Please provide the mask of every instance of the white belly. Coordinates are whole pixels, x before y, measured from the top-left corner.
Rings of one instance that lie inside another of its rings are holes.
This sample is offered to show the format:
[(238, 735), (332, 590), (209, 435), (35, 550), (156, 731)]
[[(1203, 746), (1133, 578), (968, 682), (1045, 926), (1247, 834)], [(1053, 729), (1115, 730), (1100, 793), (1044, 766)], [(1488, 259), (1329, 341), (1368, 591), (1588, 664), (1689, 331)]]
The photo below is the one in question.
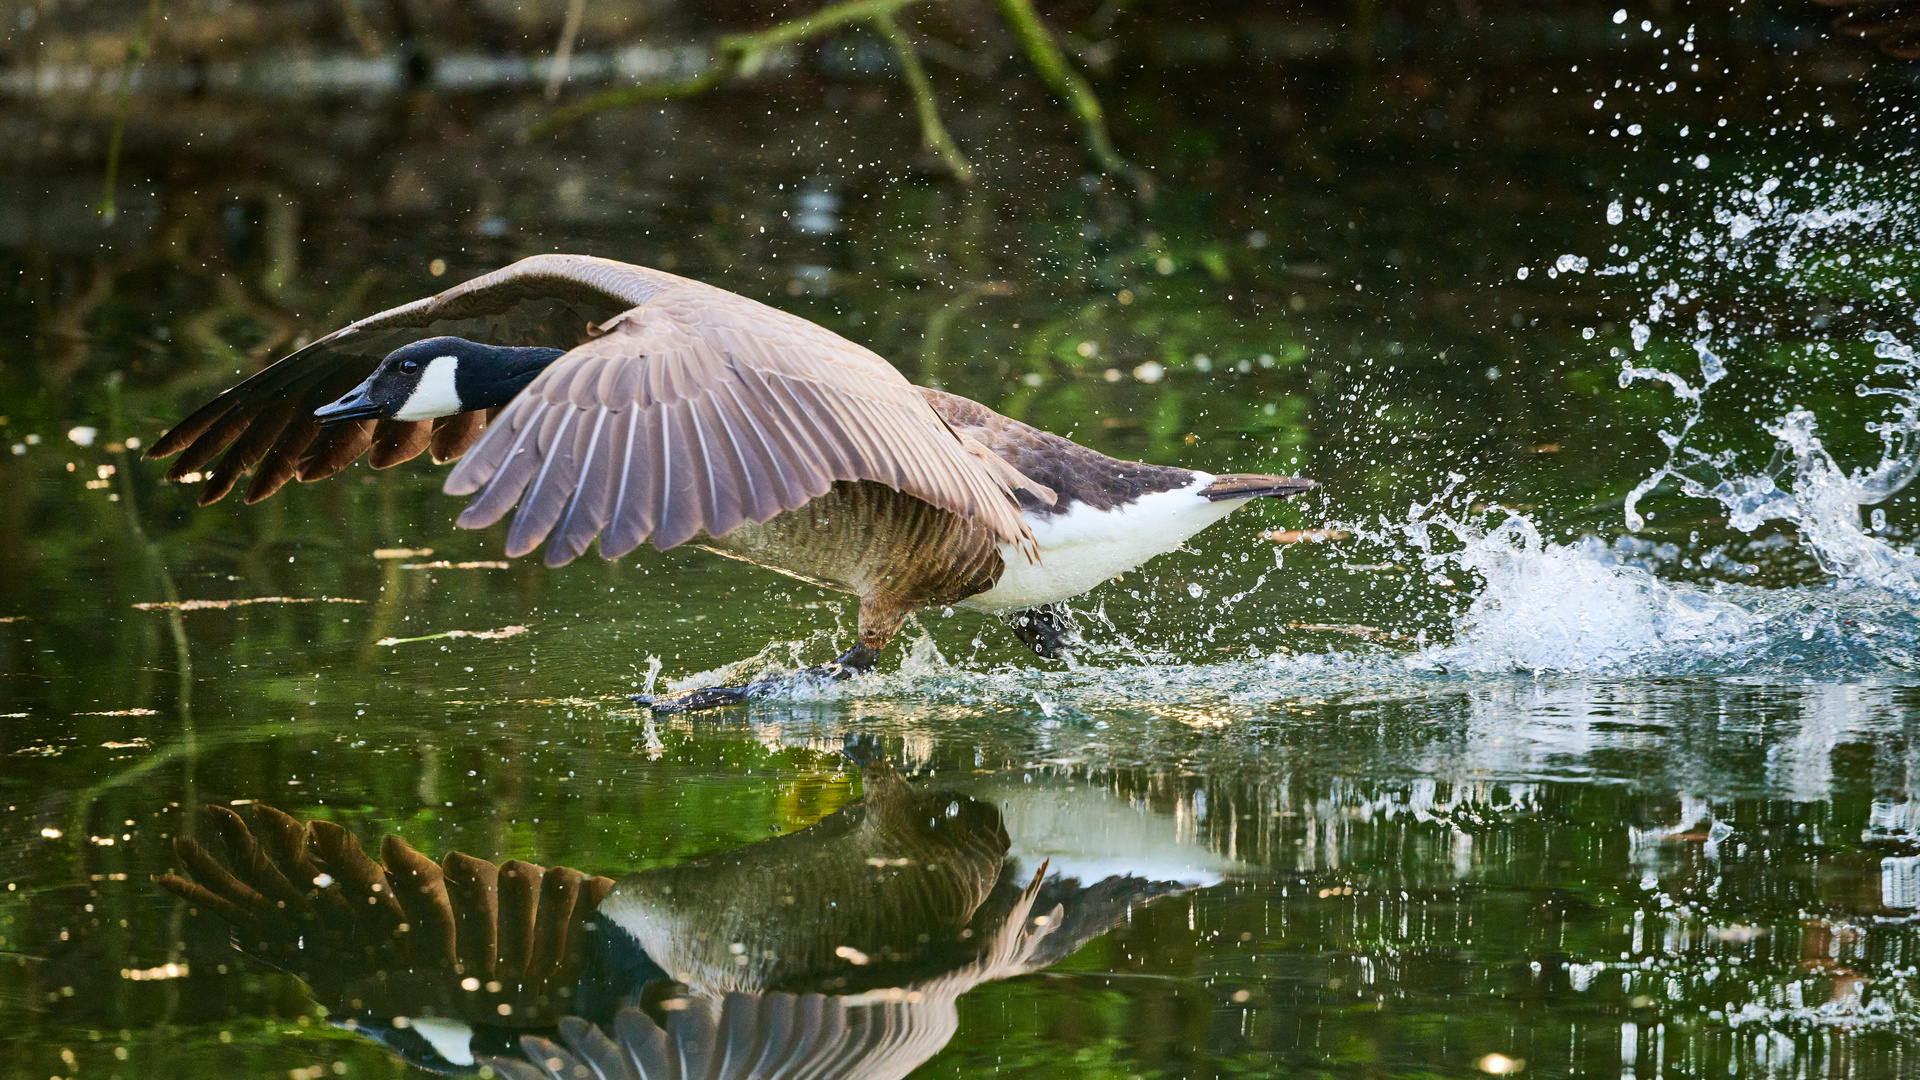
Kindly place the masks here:
[(1197, 472), (1188, 487), (1143, 496), (1131, 504), (1104, 512), (1081, 504), (1065, 514), (1024, 516), (1040, 549), (1040, 561), (1031, 564), (1013, 545), (1000, 546), (1006, 569), (994, 588), (961, 601), (961, 606), (986, 611), (1018, 610), (1072, 598), (1158, 555), (1172, 551), (1197, 532), (1231, 513), (1248, 500), (1210, 501), (1198, 494), (1216, 478)]

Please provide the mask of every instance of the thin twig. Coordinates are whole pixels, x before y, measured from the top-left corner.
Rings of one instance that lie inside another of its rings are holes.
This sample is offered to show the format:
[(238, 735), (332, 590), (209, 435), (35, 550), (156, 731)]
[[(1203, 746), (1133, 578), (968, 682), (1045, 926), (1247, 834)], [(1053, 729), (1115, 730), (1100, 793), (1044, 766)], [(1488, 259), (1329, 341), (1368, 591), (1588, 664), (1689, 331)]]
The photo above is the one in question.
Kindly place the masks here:
[(1103, 169), (1128, 181), (1146, 199), (1152, 199), (1152, 183), (1145, 174), (1119, 157), (1107, 132), (1102, 106), (1086, 80), (1068, 64), (1058, 45), (1033, 8), (1030, 0), (997, 0), (1002, 14), (1020, 41), (1029, 59), (1047, 82), (1081, 119), (1090, 152)]
[(525, 128), (522, 139), (545, 136), (562, 127), (602, 111), (642, 103), (697, 95), (713, 88), (732, 75), (751, 76), (759, 72), (769, 52), (844, 25), (889, 16), (907, 6), (924, 0), (849, 0), (753, 33), (724, 35), (715, 44), (719, 54), (712, 66), (676, 83), (640, 85), (604, 92), (559, 110)]
[(718, 84), (729, 74), (728, 63), (724, 58), (714, 66), (678, 82), (662, 84), (645, 84), (603, 92), (562, 108), (528, 126), (522, 134), (523, 141), (541, 137), (594, 114), (611, 109), (648, 102), (699, 95)]
[(135, 72), (148, 52), (157, 29), (161, 6), (160, 0), (150, 0), (145, 25), (141, 35), (129, 40), (126, 47), (126, 58), (119, 85), (115, 119), (109, 142), (102, 199), (98, 211), (103, 221), (110, 224), (118, 217), (115, 190), (127, 116), (130, 110), (132, 82)]
[(856, 22), (890, 16), (902, 8), (922, 0), (849, 0), (820, 9), (811, 15), (793, 19), (754, 33), (726, 35), (719, 40), (721, 51), (741, 55), (743, 59), (742, 67), (749, 74), (759, 66), (753, 58), (774, 48), (799, 42), (830, 29)]
[(388, 637), (378, 640), (376, 644), (382, 646), (393, 646), (410, 643), (453, 638), (470, 638), (484, 640), (497, 640), (517, 636), (528, 631), (529, 627), (522, 625), (511, 625), (500, 629), (483, 631), (453, 630), (408, 638)]
[(584, 16), (585, 0), (570, 0), (561, 35), (545, 91), (545, 98), (550, 101), (557, 99), (568, 74), (571, 58)]
[(923, 144), (937, 153), (957, 179), (964, 183), (972, 183), (973, 169), (941, 120), (930, 82), (912, 40), (889, 13), (874, 17), (875, 25), (890, 42), (902, 65), (905, 77), (913, 93), (921, 127)]

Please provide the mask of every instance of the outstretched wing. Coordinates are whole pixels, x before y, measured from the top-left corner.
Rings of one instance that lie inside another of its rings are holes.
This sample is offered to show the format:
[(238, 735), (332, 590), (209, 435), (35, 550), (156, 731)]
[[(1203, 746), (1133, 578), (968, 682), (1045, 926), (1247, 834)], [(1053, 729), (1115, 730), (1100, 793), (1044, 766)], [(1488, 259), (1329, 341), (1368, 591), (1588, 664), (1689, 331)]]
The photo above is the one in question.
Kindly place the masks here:
[(203, 470), (209, 475), (198, 500), (203, 506), (224, 497), (248, 470), (259, 466), (244, 498), (250, 503), (266, 498), (292, 479), (313, 480), (335, 473), (370, 450), (376, 469), (403, 462), (430, 448), (438, 462), (459, 458), (479, 437), (489, 418), (476, 412), (430, 421), (361, 421), (322, 430), (312, 413), (362, 382), (390, 350), (421, 337), (444, 334), (495, 343), (564, 347), (587, 339), (589, 324), (638, 305), (682, 278), (606, 259), (572, 255), (533, 256), (432, 296), (360, 320), (294, 352), (228, 390), (173, 428), (146, 452), (152, 458), (182, 453), (167, 475), (174, 481)]
[(1007, 472), (972, 440), (951, 428), (904, 377), (879, 356), (805, 320), (719, 289), (677, 279), (554, 363), (507, 407), (447, 480), (448, 493), (477, 495), (457, 522), (464, 527), (488, 526), (519, 505), (506, 548), (510, 555), (525, 554), (553, 533), (546, 561), (555, 566), (577, 557), (598, 534), (604, 556), (619, 557), (648, 539), (664, 550), (703, 534), (718, 538), (746, 521), (761, 522), (825, 494), (834, 481), (874, 481), (953, 513), (1006, 543), (1031, 545)]

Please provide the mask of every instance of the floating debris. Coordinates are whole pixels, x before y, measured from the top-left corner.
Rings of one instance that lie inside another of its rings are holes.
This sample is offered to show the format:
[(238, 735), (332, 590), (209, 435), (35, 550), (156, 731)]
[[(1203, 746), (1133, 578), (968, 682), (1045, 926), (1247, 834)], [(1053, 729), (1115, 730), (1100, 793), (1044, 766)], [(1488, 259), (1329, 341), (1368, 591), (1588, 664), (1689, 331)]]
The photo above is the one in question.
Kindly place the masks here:
[(223, 609), (250, 605), (263, 604), (343, 603), (352, 604), (364, 604), (368, 601), (358, 599), (329, 597), (305, 598), (276, 596), (222, 600), (195, 600), (137, 603), (131, 606), (136, 609), (145, 611), (170, 609), (184, 611)]
[(431, 557), (434, 553), (434, 549), (428, 548), (381, 548), (373, 551), (372, 557), (377, 560), (388, 560)]
[(121, 978), (135, 981), (161, 980), (187, 977), (191, 971), (186, 963), (169, 963), (145, 969), (120, 969)]
[(1287, 623), (1289, 629), (1337, 633), (1377, 640), (1398, 640), (1400, 636), (1397, 632), (1389, 633), (1374, 627), (1358, 624), (1306, 623), (1296, 621)]
[[(70, 714), (76, 716), (98, 716), (105, 717), (128, 716), (146, 716), (159, 715), (157, 710), (142, 708), (134, 708), (121, 710), (82, 712)], [(119, 744), (104, 744), (112, 747)]]
[(511, 567), (512, 563), (502, 560), (486, 560), (455, 562), (440, 560), (426, 563), (403, 563), (400, 568), (406, 570), (457, 569), (465, 570), (478, 569), (506, 569)]
[(29, 618), (23, 615), (21, 616), (14, 616), (0, 617), (0, 624), (25, 621)]
[(404, 638), (390, 637), (381, 639), (375, 644), (385, 646), (451, 638), (470, 638), (486, 640), (495, 640), (513, 637), (528, 631), (530, 627), (523, 625), (511, 625), (500, 629), (481, 631), (453, 630), (434, 634)]
[(1353, 535), (1347, 530), (1330, 528), (1307, 530), (1279, 530), (1271, 531), (1261, 534), (1266, 538), (1278, 544), (1291, 544), (1309, 542), (1335, 541), (1348, 539)]
[[(118, 741), (108, 741), (99, 745), (103, 748), (115, 749), (136, 748), (149, 748), (152, 743), (146, 738), (136, 738), (129, 741), (122, 742)], [(152, 712), (149, 710), (136, 710), (137, 713), (146, 714)], [(86, 715), (98, 715), (96, 714), (82, 714)]]

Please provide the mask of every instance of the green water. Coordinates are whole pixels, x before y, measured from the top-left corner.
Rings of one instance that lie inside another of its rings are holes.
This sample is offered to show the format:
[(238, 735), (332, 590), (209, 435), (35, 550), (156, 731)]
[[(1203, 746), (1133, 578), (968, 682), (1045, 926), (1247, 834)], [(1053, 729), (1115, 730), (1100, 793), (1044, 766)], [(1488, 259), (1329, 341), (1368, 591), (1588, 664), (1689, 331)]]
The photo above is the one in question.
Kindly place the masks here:
[[(538, 90), (273, 100), (137, 94), (117, 224), (94, 223), (108, 102), (11, 98), (0, 376), (0, 1078), (420, 1075), (281, 972), (231, 948), (227, 928), (151, 883), (179, 866), (174, 837), (210, 838), (198, 806), (264, 804), (419, 848), (622, 875), (724, 853), (805, 829), (864, 796), (846, 739), (869, 735), (920, 791), (950, 791), (1002, 820), (1022, 871), (1181, 880), (1046, 968), (983, 981), (956, 999), (957, 1028), (913, 1076), (1904, 1077), (1920, 1074), (1920, 812), (1919, 594), (1813, 550), (1807, 521), (1736, 531), (1719, 502), (1659, 491), (1648, 527), (1628, 536), (1621, 507), (1688, 410), (1661, 385), (1619, 385), (1620, 355), (1698, 380), (1698, 339), (1726, 362), (1689, 444), (1723, 455), (1723, 475), (1759, 475), (1775, 445), (1761, 425), (1804, 405), (1843, 465), (1871, 464), (1889, 400), (1854, 393), (1876, 377), (1873, 332), (1913, 333), (1912, 70), (1822, 37), (1821, 22), (1702, 17), (1698, 52), (1676, 62), (1688, 20), (1664, 15), (1661, 40), (1575, 4), (1560, 38), (1496, 4), (1498, 18), (1443, 49), (1450, 16), (1378, 26), (1381, 67), (1334, 56), (1183, 62), (1150, 44), (1171, 14), (1130, 30), (1137, 75), (1101, 81), (1124, 148), (1161, 178), (1151, 206), (1095, 173), (1035, 86), (959, 95), (952, 126), (982, 172), (970, 189), (929, 169), (891, 75), (799, 72), (752, 91), (609, 116), (552, 141), (516, 144), (507, 121), (538, 105)], [(651, 718), (627, 693), (830, 659), (852, 633), (850, 599), (697, 550), (498, 566), (505, 528), (463, 533), (425, 460), (204, 508), (133, 448), (293, 341), (540, 250), (580, 251), (669, 268), (781, 305), (880, 351), (906, 373), (1114, 454), (1197, 468), (1310, 475), (1324, 487), (1290, 504), (1253, 507), (1074, 604), (1087, 647), (1070, 665), (1035, 660), (991, 617), (922, 612), (872, 678), (710, 715)], [(1872, 219), (1829, 229), (1772, 220), (1743, 242), (1726, 219), (1771, 175), (1794, 206)], [(1916, 517), (1900, 494), (1869, 533), (1897, 564)], [(1632, 338), (1668, 280), (1679, 284), (1644, 350)], [(1547, 546), (1484, 541), (1512, 514)], [(1266, 532), (1339, 528), (1348, 539), (1278, 545)], [(1701, 92), (1662, 92), (1679, 61)]]

